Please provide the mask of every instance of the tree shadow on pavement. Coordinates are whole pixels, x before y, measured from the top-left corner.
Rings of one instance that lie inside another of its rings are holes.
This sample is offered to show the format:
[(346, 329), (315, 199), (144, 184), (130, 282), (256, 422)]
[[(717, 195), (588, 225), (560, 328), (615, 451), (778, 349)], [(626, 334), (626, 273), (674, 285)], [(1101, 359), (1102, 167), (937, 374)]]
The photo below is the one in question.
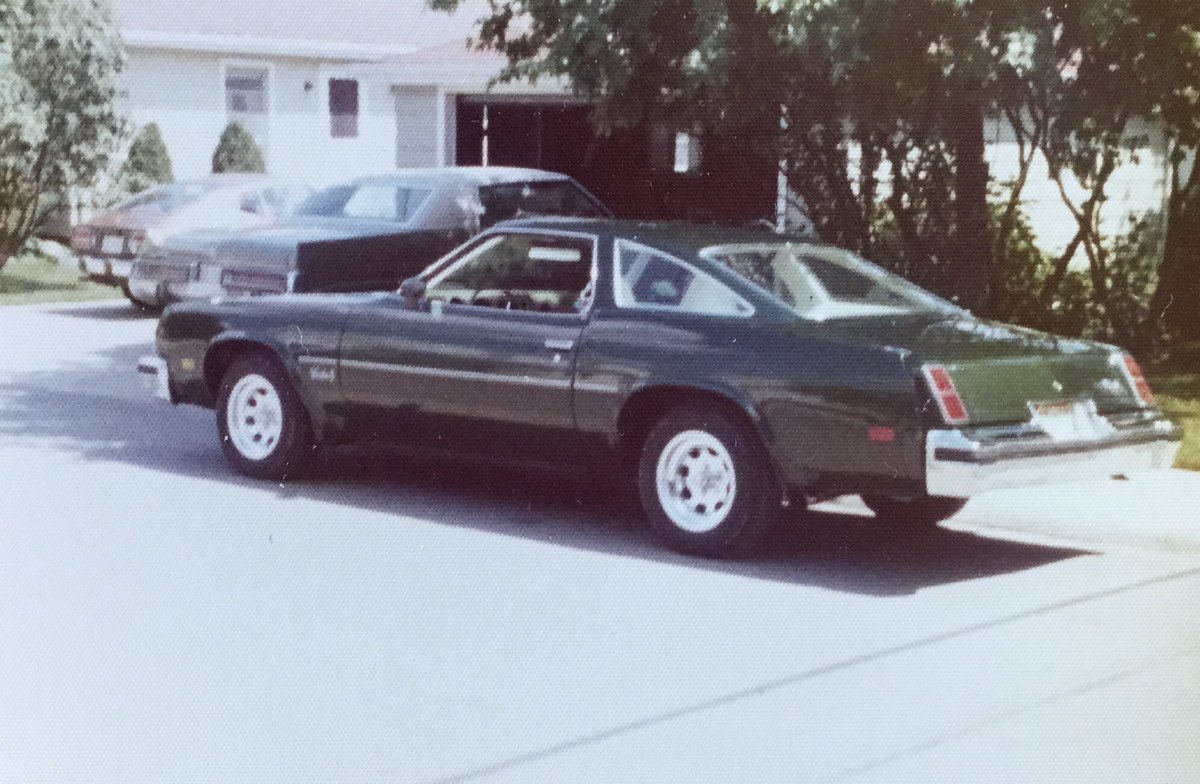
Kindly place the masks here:
[[(633, 489), (612, 481), (596, 482), (577, 474), (539, 471), (426, 458), (382, 448), (341, 448), (327, 452), (310, 479), (280, 484), (254, 481), (234, 473), (221, 456), (211, 411), (188, 406), (172, 407), (137, 389), (133, 364), (148, 347), (128, 346), (107, 353), (108, 364), (26, 374), (15, 383), (0, 384), (0, 444), (44, 445), (101, 464), (115, 462), (186, 477), (201, 477), (284, 497), (310, 499), (346, 507), (412, 518), (580, 549), (779, 582), (868, 595), (905, 595), (933, 586), (1012, 573), (1087, 554), (1085, 550), (1005, 540), (941, 528), (920, 532), (876, 524), (870, 516), (811, 511), (790, 521), (757, 556), (741, 561), (716, 561), (685, 556), (664, 549), (642, 524)], [(279, 524), (287, 525), (287, 516), (281, 511)], [(178, 502), (189, 503), (185, 489)]]

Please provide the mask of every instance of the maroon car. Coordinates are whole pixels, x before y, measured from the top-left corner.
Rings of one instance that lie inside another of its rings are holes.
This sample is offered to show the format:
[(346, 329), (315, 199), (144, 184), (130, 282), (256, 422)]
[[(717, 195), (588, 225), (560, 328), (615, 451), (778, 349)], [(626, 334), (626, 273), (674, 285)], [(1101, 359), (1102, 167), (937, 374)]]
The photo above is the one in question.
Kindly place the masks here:
[(134, 304), (144, 307), (149, 305), (129, 289), (129, 278), (134, 260), (146, 240), (160, 241), (167, 236), (200, 229), (242, 229), (267, 224), (288, 213), (295, 204), (311, 191), (307, 187), (263, 175), (249, 174), (227, 174), (167, 184), (151, 188), (94, 215), (90, 220), (74, 227), (70, 243), (79, 259), (80, 270), (92, 281), (120, 287)]

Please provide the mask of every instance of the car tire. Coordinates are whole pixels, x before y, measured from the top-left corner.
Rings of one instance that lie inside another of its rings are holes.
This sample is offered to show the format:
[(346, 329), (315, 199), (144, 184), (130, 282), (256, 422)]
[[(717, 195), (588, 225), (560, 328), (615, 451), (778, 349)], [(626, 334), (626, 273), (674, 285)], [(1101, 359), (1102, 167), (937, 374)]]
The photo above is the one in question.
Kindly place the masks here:
[(643, 445), (638, 466), (639, 494), (649, 527), (671, 547), (684, 553), (717, 558), (741, 557), (752, 553), (779, 521), (781, 514), (781, 495), (771, 462), (757, 434), (748, 426), (715, 405), (685, 405), (666, 414), (651, 430)]
[(160, 312), (162, 307), (154, 303), (143, 300), (133, 294), (127, 282), (121, 284), (121, 289), (127, 299), (138, 309), (150, 313)]
[(967, 504), (967, 499), (935, 496), (920, 496), (910, 499), (905, 499), (873, 494), (862, 494), (861, 499), (874, 513), (877, 519), (884, 522), (919, 527), (932, 527), (958, 513)]
[(281, 480), (299, 477), (309, 465), (315, 449), (315, 442), (310, 417), (289, 376), (278, 360), (264, 352), (249, 352), (236, 357), (229, 366), (221, 381), (215, 406), (218, 432), (225, 457), (240, 473), (259, 479)]

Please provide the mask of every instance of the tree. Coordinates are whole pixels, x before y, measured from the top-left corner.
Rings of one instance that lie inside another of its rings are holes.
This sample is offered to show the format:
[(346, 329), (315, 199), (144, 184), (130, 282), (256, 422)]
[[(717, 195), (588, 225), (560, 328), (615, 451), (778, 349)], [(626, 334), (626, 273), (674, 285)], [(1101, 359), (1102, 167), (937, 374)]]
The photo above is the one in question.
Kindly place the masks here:
[(0, 268), (31, 238), (45, 195), (63, 193), (74, 187), (89, 186), (108, 165), (127, 127), (115, 104), (121, 93), (120, 78), (124, 63), (124, 51), (112, 25), (107, 3), (102, 0), (0, 0)]
[(121, 193), (134, 194), (152, 186), (173, 181), (174, 177), (169, 153), (156, 123), (149, 123), (140, 131), (131, 144), (127, 155), (118, 172), (117, 185)]
[[(1106, 336), (1145, 349), (1148, 335), (1158, 329), (1137, 314), (1146, 307), (1126, 300), (1140, 296), (1141, 286), (1130, 287), (1131, 248), (1146, 252), (1147, 226), (1140, 225), (1130, 230), (1139, 236), (1106, 236), (1100, 225), (1113, 176), (1123, 164), (1137, 160), (1163, 129), (1174, 151), (1195, 143), (1200, 134), (1198, 78), (1200, 69), (1200, 6), (1192, 0), (1092, 0), (1085, 2), (1050, 4), (1040, 13), (1028, 17), (1022, 43), (1024, 66), (1012, 81), (1006, 113), (1020, 141), (1044, 155), (1050, 175), (1077, 228), (1065, 251), (1054, 261), (1041, 289), (1040, 302), (1047, 309), (1056, 299), (1072, 258), (1081, 250), (1087, 261), (1091, 295)], [(1164, 298), (1171, 288), (1173, 271), (1187, 267), (1169, 252), (1161, 267), (1168, 285), (1157, 287)], [(1187, 183), (1172, 179), (1181, 186), (1179, 207), (1187, 201)], [(1152, 254), (1140, 262), (1153, 267)], [(1186, 233), (1186, 220), (1174, 224)]]
[(1162, 261), (1159, 270), (1158, 283), (1150, 308), (1150, 318), (1163, 318), (1167, 328), (1185, 340), (1200, 341), (1200, 5), (1173, 4), (1165, 20), (1161, 47), (1154, 54), (1178, 79), (1155, 106), (1156, 113), (1166, 129), (1169, 173), (1169, 191)]
[(231, 122), (222, 133), (212, 159), (212, 173), (239, 172), (266, 172), (265, 164), (262, 152), (253, 138), (245, 128), (236, 122)]
[[(987, 164), (983, 157), (985, 116), (995, 111), (992, 89), (1017, 0), (833, 0), (816, 4), (802, 0), (566, 0), (495, 0), (479, 31), (478, 44), (505, 53), (509, 63), (502, 80), (562, 76), (591, 104), (593, 123), (601, 133), (651, 120), (664, 120), (742, 140), (768, 161), (779, 162), (791, 189), (802, 198), (819, 233), (829, 241), (870, 253), (874, 224), (888, 214), (898, 227), (904, 270), (973, 306), (984, 303), (991, 278)], [(430, 0), (435, 7), (455, 8), (460, 0)], [(885, 184), (875, 178), (881, 163), (889, 175)], [(853, 146), (860, 151), (857, 173), (850, 156)]]
[[(1195, 303), (1200, 287), (1195, 215), (1200, 209), (1200, 175), (1192, 161), (1200, 134), (1199, 2), (1188, 0), (821, 0), (489, 0), (489, 14), (481, 22), (476, 45), (501, 51), (509, 60), (500, 80), (563, 77), (592, 107), (592, 122), (599, 132), (662, 121), (742, 140), (763, 159), (779, 163), (791, 190), (800, 197), (823, 238), (866, 253), (935, 290), (987, 315), (1018, 307), (1009, 287), (1024, 282), (1024, 295), (1050, 308), (1065, 280), (1079, 290), (1067, 267), (1079, 248), (1088, 259), (1088, 284), (1107, 334), (1126, 341), (1138, 330), (1126, 317), (1139, 309), (1111, 302), (1112, 289), (1128, 277), (1111, 269), (1118, 238), (1102, 236), (1100, 217), (1114, 170), (1137, 155), (1147, 122), (1164, 122), (1171, 132), (1175, 188), (1159, 299)], [(1010, 265), (1025, 271), (1032, 255), (1011, 252), (1025, 246), (1020, 213), (1023, 191), (1037, 155), (1042, 154), (1078, 229), (1066, 253), (1029, 275), (1014, 275)], [(985, 122), (1000, 117), (1011, 125), (1019, 156), (1017, 177), (995, 188), (985, 158)], [(435, 8), (454, 9), (462, 0), (429, 0)], [(1002, 206), (993, 218), (988, 191), (998, 193)], [(1175, 318), (1200, 311), (1190, 303)]]

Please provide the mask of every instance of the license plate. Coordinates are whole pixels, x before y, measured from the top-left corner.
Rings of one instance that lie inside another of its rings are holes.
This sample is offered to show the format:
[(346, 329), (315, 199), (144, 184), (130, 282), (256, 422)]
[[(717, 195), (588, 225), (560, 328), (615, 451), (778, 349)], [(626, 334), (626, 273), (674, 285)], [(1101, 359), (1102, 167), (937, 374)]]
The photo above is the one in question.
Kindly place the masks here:
[(1115, 428), (1099, 413), (1093, 400), (1075, 401), (1059, 400), (1061, 401), (1030, 402), (1031, 423), (1038, 427), (1054, 441), (1090, 441), (1097, 440), (1111, 434)]
[(120, 235), (107, 235), (102, 238), (101, 247), (101, 252), (110, 255), (119, 255), (123, 253), (124, 249), (124, 237)]
[(104, 261), (93, 257), (85, 257), (83, 260), (85, 270), (90, 274), (99, 275), (108, 275), (108, 268)]

